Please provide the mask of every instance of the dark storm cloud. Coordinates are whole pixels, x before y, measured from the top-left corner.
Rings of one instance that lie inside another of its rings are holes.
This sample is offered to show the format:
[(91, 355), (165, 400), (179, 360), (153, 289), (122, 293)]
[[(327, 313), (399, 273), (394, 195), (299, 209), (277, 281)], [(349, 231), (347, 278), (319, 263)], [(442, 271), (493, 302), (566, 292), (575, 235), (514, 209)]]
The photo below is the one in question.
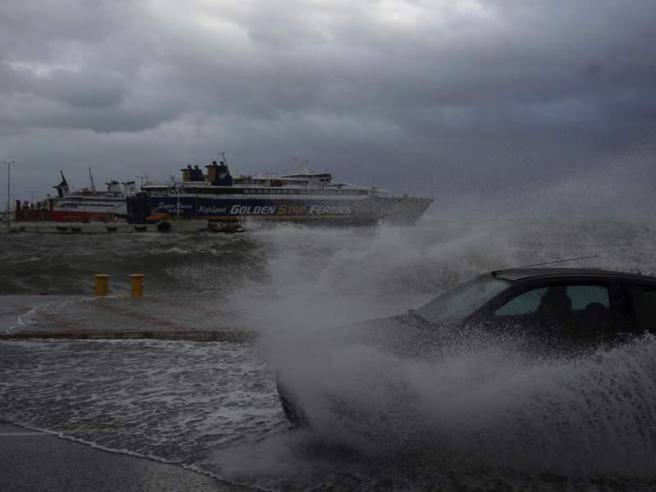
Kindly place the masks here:
[[(562, 190), (564, 183), (597, 167), (601, 172), (622, 155), (635, 153), (635, 143), (650, 144), (656, 109), (655, 3), (651, 1), (444, 1), (319, 1), (241, 2), (107, 1), (62, 0), (37, 2), (5, 1), (0, 6), (0, 152), (24, 164), (20, 187), (44, 186), (60, 166), (77, 174), (88, 165), (98, 165), (107, 177), (145, 171), (163, 179), (187, 161), (209, 160), (219, 150), (227, 150), (241, 171), (284, 170), (295, 155), (318, 168), (330, 168), (348, 180), (377, 184), (404, 191), (420, 190), (452, 202), (454, 196), (487, 196), (514, 187)], [(651, 166), (651, 152), (631, 160), (630, 167)]]

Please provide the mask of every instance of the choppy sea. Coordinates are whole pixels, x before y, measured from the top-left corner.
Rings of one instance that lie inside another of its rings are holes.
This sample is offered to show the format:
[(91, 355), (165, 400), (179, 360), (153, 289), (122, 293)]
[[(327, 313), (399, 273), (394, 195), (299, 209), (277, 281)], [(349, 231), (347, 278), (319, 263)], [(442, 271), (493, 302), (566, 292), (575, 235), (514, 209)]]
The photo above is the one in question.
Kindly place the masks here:
[[(427, 219), (411, 227), (311, 228), (289, 225), (255, 228), (240, 234), (100, 234), (96, 235), (18, 234), (0, 236), (0, 295), (53, 295), (54, 309), (75, 310), (84, 304), (69, 303), (70, 298), (87, 298), (93, 272), (108, 271), (127, 287), (127, 274), (139, 271), (147, 276), (147, 295), (173, 305), (193, 298), (194, 321), (204, 319), (259, 332), (257, 343), (132, 340), (41, 340), (0, 342), (0, 420), (44, 430), (110, 450), (178, 464), (232, 482), (266, 490), (312, 489), (317, 490), (656, 490), (656, 339), (648, 336), (618, 348), (600, 350), (576, 358), (532, 360), (505, 347), (472, 346), (431, 361), (404, 360), (366, 346), (345, 347), (326, 363), (311, 358), (320, 334), (345, 323), (396, 314), (417, 307), (459, 283), (486, 271), (562, 258), (595, 256), (571, 264), (656, 274), (656, 222), (554, 220), (446, 221)], [(284, 363), (285, 369), (312, 375), (359, 410), (357, 417), (346, 420), (331, 415), (331, 401), (317, 396), (315, 406), (325, 406), (325, 420), (313, 431), (291, 429), (286, 423), (275, 392), (275, 368)]]

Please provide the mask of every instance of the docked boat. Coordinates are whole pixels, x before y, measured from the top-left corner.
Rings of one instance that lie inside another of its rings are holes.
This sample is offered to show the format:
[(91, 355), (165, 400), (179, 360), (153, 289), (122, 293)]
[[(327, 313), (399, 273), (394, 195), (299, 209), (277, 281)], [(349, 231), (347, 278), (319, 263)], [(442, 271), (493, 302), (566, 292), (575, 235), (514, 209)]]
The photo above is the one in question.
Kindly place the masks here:
[(90, 187), (77, 191), (71, 191), (62, 171), (61, 175), (62, 179), (60, 184), (56, 186), (58, 197), (53, 201), (49, 220), (63, 222), (78, 222), (101, 221), (107, 222), (126, 217), (127, 211), (126, 198), (136, 191), (134, 182), (120, 183), (114, 179), (106, 184), (108, 188), (104, 191), (97, 191), (90, 172)]
[(314, 173), (306, 170), (293, 174), (269, 176), (245, 175), (233, 177), (225, 161), (214, 162), (206, 167), (206, 174), (197, 166), (182, 169), (182, 181), (161, 185), (145, 184), (140, 193), (127, 198), (128, 221), (135, 223), (158, 222), (165, 220), (188, 219), (204, 219), (210, 221), (240, 221), (246, 219), (346, 225), (363, 225), (386, 221), (393, 223), (414, 223), (431, 205), (433, 199), (394, 195), (375, 187), (363, 187), (335, 181), (329, 172)]

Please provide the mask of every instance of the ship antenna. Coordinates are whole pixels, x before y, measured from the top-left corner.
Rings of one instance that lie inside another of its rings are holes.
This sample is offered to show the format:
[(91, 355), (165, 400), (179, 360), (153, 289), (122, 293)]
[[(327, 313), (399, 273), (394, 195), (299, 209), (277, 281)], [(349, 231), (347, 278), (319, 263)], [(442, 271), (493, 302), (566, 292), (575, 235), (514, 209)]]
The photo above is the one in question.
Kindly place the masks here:
[(509, 268), (494, 271), (493, 274), (504, 272), (509, 270), (538, 267), (568, 262), (582, 260), (598, 258), (599, 255), (596, 254), (594, 255), (585, 256), (557, 259), (539, 263), (530, 264)]
[(225, 156), (225, 152), (221, 152), (217, 154), (220, 155), (225, 165), (229, 165), (228, 164), (227, 160)]
[(95, 186), (91, 169), (91, 167), (88, 168), (89, 172), (89, 176), (91, 188), (94, 193), (96, 190)]

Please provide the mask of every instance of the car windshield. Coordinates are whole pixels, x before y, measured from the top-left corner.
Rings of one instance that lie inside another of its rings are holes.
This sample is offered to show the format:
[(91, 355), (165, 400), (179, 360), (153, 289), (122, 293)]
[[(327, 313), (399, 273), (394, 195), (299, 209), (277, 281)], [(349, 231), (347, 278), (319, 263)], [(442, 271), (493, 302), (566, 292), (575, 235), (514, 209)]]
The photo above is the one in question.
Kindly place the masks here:
[(472, 314), (484, 304), (509, 286), (510, 282), (490, 276), (480, 276), (445, 293), (416, 310), (417, 314), (432, 322), (446, 321), (457, 322)]

